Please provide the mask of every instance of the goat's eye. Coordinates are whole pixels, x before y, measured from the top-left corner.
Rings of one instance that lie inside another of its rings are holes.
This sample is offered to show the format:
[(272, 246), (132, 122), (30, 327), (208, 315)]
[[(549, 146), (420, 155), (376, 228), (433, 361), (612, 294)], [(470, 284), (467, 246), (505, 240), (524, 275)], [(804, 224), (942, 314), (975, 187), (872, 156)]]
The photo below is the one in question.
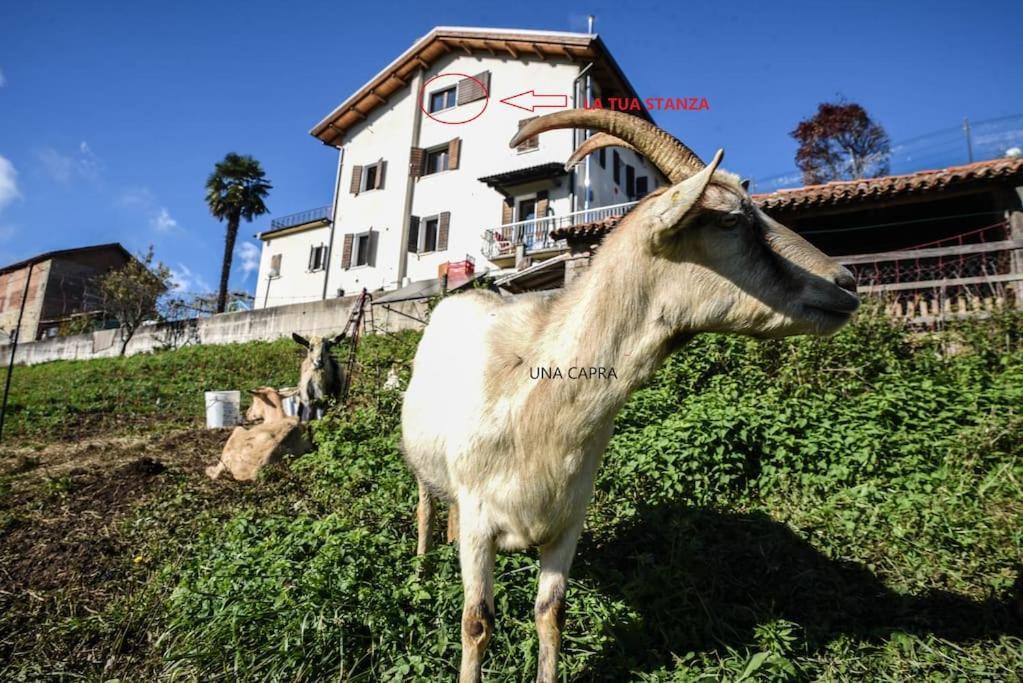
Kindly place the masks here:
[(729, 229), (738, 225), (740, 218), (738, 214), (734, 213), (725, 213), (718, 220), (719, 226)]

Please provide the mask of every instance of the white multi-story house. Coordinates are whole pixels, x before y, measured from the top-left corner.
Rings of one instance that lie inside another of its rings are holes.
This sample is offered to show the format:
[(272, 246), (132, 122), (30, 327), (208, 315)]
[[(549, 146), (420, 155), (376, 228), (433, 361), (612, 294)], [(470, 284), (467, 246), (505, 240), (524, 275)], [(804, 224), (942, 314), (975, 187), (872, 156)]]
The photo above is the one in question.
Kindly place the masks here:
[[(357, 293), (361, 288), (392, 290), (412, 282), (435, 279), (444, 264), (472, 261), (476, 271), (513, 271), (565, 253), (565, 244), (552, 238), (550, 230), (622, 214), (638, 199), (664, 180), (643, 158), (624, 148), (605, 149), (569, 173), (562, 166), (584, 134), (566, 130), (547, 132), (513, 150), (507, 144), (524, 121), (544, 113), (612, 97), (638, 98), (601, 39), (593, 34), (517, 30), (435, 27), (312, 128), (312, 135), (340, 152), (333, 205), (273, 220), (270, 230), (260, 233), (263, 246), (256, 296), (257, 308)], [(528, 111), (531, 101), (557, 105)], [(526, 110), (501, 101), (531, 91), (512, 101)]]

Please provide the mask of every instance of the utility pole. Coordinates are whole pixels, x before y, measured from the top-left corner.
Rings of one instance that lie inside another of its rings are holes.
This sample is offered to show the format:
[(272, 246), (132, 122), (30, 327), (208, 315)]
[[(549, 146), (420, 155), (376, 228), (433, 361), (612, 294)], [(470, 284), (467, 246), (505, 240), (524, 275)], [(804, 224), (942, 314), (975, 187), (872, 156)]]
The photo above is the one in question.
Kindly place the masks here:
[(968, 159), (968, 163), (972, 163), (974, 159), (973, 158), (971, 134), (970, 126), (967, 118), (964, 117), (963, 128), (967, 147)]
[(18, 320), (16, 327), (12, 335), (9, 356), (9, 361), (2, 402), (2, 407), (0, 407), (0, 441), (2, 443), (3, 431), (7, 408), (11, 381), (16, 351), (21, 329), (22, 321), (34, 264), (30, 262), (26, 276), (26, 280), (20, 305)]

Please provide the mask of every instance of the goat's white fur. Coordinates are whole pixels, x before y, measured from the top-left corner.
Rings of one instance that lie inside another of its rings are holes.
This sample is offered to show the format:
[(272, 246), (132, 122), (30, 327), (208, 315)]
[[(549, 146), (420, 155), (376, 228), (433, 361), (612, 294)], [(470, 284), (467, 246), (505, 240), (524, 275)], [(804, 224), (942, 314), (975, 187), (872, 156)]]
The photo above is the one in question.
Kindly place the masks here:
[[(601, 245), (588, 271), (555, 297), (527, 296), (510, 303), (493, 292), (472, 292), (445, 299), (434, 311), (418, 349), (402, 412), (403, 452), (420, 485), (419, 554), (429, 550), (434, 498), (452, 500), (460, 517), (459, 549), (465, 595), (461, 681), (479, 681), (483, 652), (493, 627), (493, 566), (495, 550), (540, 546), (540, 575), (535, 617), (540, 639), (538, 681), (555, 681), (567, 576), (615, 414), (638, 385), (650, 378), (669, 353), (700, 331), (726, 331), (765, 336), (834, 332), (855, 309), (855, 298), (835, 283), (849, 274), (809, 244), (755, 209), (736, 176), (715, 169), (721, 153), (705, 170), (643, 201)], [(614, 367), (617, 379), (530, 379), (531, 368)], [(742, 229), (725, 229), (724, 215), (746, 222)]]

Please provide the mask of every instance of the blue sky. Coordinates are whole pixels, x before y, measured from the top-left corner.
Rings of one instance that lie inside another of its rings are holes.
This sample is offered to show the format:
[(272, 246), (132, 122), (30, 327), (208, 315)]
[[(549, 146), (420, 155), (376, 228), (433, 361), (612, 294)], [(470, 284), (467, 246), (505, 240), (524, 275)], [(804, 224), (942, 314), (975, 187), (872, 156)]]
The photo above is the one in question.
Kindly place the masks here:
[[(725, 166), (747, 177), (763, 177), (791, 169), (795, 146), (787, 133), (821, 101), (841, 96), (864, 105), (896, 142), (958, 124), (965, 115), (976, 121), (1023, 113), (1022, 2), (860, 2), (853, 4), (811, 2), (645, 3), (459, 2), (427, 3), (255, 2), (218, 1), (201, 3), (91, 2), (11, 2), (0, 4), (0, 264), (52, 249), (118, 240), (135, 252), (153, 243), (157, 256), (176, 271), (183, 291), (205, 291), (217, 284), (224, 227), (210, 217), (203, 202), (203, 183), (214, 162), (232, 150), (261, 159), (275, 187), (268, 202), (274, 216), (330, 204), (336, 155), (307, 134), (312, 125), (435, 24), (585, 31), (587, 13), (597, 15), (597, 28), (641, 96), (706, 96), (710, 111), (654, 113), (658, 122), (706, 156), (719, 146), (727, 150)], [(269, 226), (269, 216), (243, 228), (231, 285), (252, 290), (255, 281), (253, 233)]]

